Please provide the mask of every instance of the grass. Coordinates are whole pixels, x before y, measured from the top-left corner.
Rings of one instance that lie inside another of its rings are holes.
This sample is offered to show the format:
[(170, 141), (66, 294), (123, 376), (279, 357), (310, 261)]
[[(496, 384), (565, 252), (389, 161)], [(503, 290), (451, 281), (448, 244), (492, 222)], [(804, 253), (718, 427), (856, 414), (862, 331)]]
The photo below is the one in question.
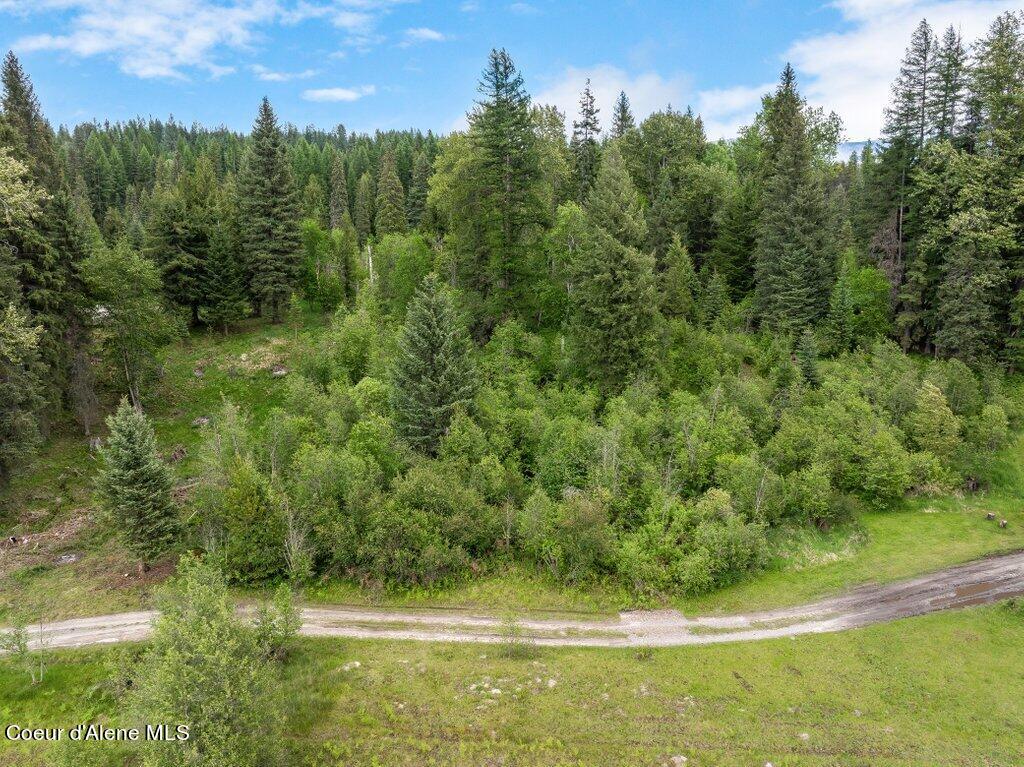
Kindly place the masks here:
[[(632, 650), (531, 648), (530, 653), (508, 653), (499, 646), (355, 640), (304, 640), (285, 668), (281, 691), (290, 764), (314, 767), (373, 765), (531, 765), (670, 765), (672, 757), (686, 756), (686, 767), (744, 765), (911, 767), (937, 764), (1007, 766), (1024, 763), (1024, 655), (1019, 650), (1024, 633), (1024, 615), (1003, 605), (937, 614), (836, 634), (714, 646)], [(59, 652), (43, 684), (32, 687), (24, 674), (0, 670), (0, 718), (42, 726), (65, 726), (96, 717), (118, 724), (117, 704), (101, 687), (105, 661), (123, 647)], [(0, 741), (0, 765), (49, 765), (47, 754)]]
[[(825, 533), (806, 529), (773, 532), (772, 558), (767, 569), (732, 586), (698, 598), (670, 600), (670, 605), (691, 613), (720, 613), (764, 609), (817, 599), (861, 584), (905, 578), (996, 552), (1024, 548), (1024, 434), (996, 459), (991, 490), (966, 497), (913, 498), (890, 511), (864, 513), (856, 522)], [(36, 535), (32, 545), (11, 552), (0, 549), (0, 623), (16, 613), (29, 620), (104, 613), (149, 606), (154, 586), (173, 568), (169, 562), (147, 574), (138, 574), (120, 546), (93, 516), (92, 479), (95, 464), (85, 438), (69, 432), (54, 434), (32, 466), (0, 493), (0, 527), (6, 535)], [(198, 332), (166, 352), (161, 379), (146, 409), (153, 419), (161, 449), (168, 455), (180, 448), (185, 456), (172, 465), (179, 483), (187, 484), (195, 474), (203, 430), (192, 426), (194, 418), (215, 414), (224, 396), (244, 405), (257, 423), (283, 401), (286, 380), (270, 376), (273, 364), (295, 367), (294, 329), (249, 320), (230, 336)], [(451, 588), (395, 594), (368, 590), (351, 581), (331, 580), (308, 587), (304, 598), (313, 603), (466, 608), (492, 611), (551, 612), (605, 615), (635, 604), (620, 586), (599, 583), (565, 588), (525, 566), (498, 562), (485, 572)], [(326, 323), (322, 315), (309, 314), (301, 334), (314, 337)], [(984, 519), (987, 510), (1010, 522), (1005, 530)], [(238, 592), (241, 599), (262, 596), (257, 592)]]
[[(967, 496), (920, 497), (906, 500), (897, 510), (865, 513), (853, 524), (825, 533), (810, 530), (780, 531), (774, 541), (775, 556), (766, 571), (735, 585), (698, 598), (675, 601), (685, 611), (698, 613), (737, 612), (797, 604), (823, 597), (866, 583), (895, 581), (992, 554), (1024, 548), (1024, 436), (1018, 435), (1012, 444), (994, 460), (992, 489)], [(985, 516), (989, 511), (1010, 524), (1004, 530)]]

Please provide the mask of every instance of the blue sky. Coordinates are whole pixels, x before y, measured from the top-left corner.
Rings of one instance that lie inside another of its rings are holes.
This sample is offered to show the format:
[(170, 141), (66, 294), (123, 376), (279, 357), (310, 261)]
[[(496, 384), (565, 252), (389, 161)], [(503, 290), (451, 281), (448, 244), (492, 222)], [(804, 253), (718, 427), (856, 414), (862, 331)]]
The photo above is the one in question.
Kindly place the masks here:
[(283, 121), (329, 127), (339, 123), (358, 131), (413, 127), (445, 132), (462, 126), (489, 49), (504, 46), (516, 61), (534, 98), (572, 112), (585, 78), (591, 77), (604, 118), (620, 88), (626, 90), (639, 117), (670, 103), (679, 108), (691, 105), (704, 116), (711, 137), (730, 136), (755, 113), (761, 94), (772, 85), (785, 61), (793, 61), (809, 100), (839, 112), (851, 141), (876, 137), (889, 87), (912, 28), (924, 16), (938, 28), (954, 23), (968, 40), (982, 33), (996, 14), (1017, 4), (1000, 0), (796, 0), (706, 0), (702, 2), (586, 2), (457, 0), (0, 0), (0, 49), (14, 48), (32, 77), (47, 115), (55, 124), (150, 115), (247, 130), (261, 96), (269, 95)]

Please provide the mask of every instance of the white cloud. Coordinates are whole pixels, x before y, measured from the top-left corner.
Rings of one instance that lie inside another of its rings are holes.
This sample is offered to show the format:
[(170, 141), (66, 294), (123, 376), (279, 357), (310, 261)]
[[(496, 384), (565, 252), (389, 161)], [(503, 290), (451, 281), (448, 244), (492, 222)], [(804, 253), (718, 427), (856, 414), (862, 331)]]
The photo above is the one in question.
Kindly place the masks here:
[(447, 35), (431, 28), (425, 27), (420, 27), (416, 28), (410, 28), (405, 31), (406, 38), (411, 41), (418, 42), (437, 42), (444, 41), (449, 39)]
[(303, 91), (302, 96), (305, 100), (317, 102), (354, 102), (366, 96), (372, 95), (377, 91), (374, 85), (364, 85), (353, 88), (340, 87), (317, 89), (310, 89)]
[(480, 7), (479, 3), (474, 0), (466, 0), (459, 5), (459, 10), (464, 13), (469, 13), (478, 11)]
[(233, 71), (232, 67), (219, 63), (216, 54), (220, 48), (245, 49), (253, 45), (258, 27), (273, 20), (278, 12), (277, 0), (234, 0), (228, 3), (208, 0), (14, 0), (15, 10), (33, 13), (60, 10), (70, 14), (67, 31), (32, 35), (16, 41), (13, 46), (19, 51), (56, 50), (82, 57), (102, 55), (115, 60), (124, 72), (144, 78), (159, 77), (183, 78), (187, 69), (200, 69), (215, 77)]
[(630, 101), (632, 110), (638, 121), (655, 111), (663, 109), (670, 104), (677, 108), (685, 107), (689, 81), (683, 77), (665, 78), (654, 72), (645, 72), (633, 76), (618, 67), (608, 64), (600, 64), (589, 68), (568, 67), (558, 77), (543, 88), (534, 99), (538, 103), (553, 105), (566, 114), (567, 129), (571, 129), (571, 123), (578, 112), (580, 95), (588, 78), (600, 112), (599, 117), (603, 128), (609, 128), (613, 106), (621, 90), (625, 91)]
[(395, 6), (412, 0), (0, 0), (0, 11), (18, 14), (54, 14), (50, 32), (24, 37), (14, 43), (14, 49), (26, 52), (43, 50), (60, 51), (79, 57), (103, 56), (115, 61), (123, 72), (143, 78), (186, 78), (190, 70), (200, 70), (215, 78), (235, 70), (221, 61), (225, 50), (251, 50), (260, 39), (261, 29), (272, 24), (296, 24), (311, 20), (326, 20), (344, 33), (343, 45), (364, 51), (385, 39), (377, 30), (380, 19)]
[(736, 86), (728, 88), (703, 90), (697, 93), (694, 110), (702, 117), (707, 135), (710, 139), (731, 138), (736, 136), (740, 128), (749, 124), (760, 107), (761, 97), (775, 86), (772, 82), (757, 86)]
[(889, 99), (891, 83), (898, 73), (900, 63), (913, 30), (922, 18), (926, 18), (939, 36), (951, 24), (958, 29), (967, 43), (981, 36), (998, 13), (1018, 8), (1020, 3), (1003, 0), (837, 0), (833, 4), (850, 26), (849, 30), (818, 35), (796, 41), (785, 54), (797, 70), (802, 92), (814, 103), (835, 111), (843, 118), (846, 135), (855, 140), (877, 138), (880, 133), (884, 108)]
[(271, 70), (261, 64), (257, 64), (249, 67), (259, 80), (269, 82), (286, 82), (299, 79), (307, 79), (319, 74), (319, 70), (313, 69), (308, 69), (298, 72), (279, 72)]

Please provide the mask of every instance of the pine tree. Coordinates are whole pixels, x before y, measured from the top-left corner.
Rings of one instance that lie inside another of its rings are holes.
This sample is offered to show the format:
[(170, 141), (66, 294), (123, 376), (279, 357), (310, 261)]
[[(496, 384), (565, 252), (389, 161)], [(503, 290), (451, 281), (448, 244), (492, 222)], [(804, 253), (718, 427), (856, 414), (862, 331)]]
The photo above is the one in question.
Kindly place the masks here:
[(833, 288), (830, 296), (828, 313), (825, 320), (825, 338), (828, 352), (837, 355), (851, 350), (854, 342), (854, 309), (850, 292), (848, 269), (843, 268)]
[(939, 353), (945, 356), (956, 356), (971, 364), (990, 359), (998, 341), (1000, 328), (999, 301), (1007, 276), (998, 254), (1009, 245), (1010, 236), (1006, 227), (994, 222), (986, 211), (975, 208), (952, 216), (948, 222), (949, 250), (942, 267), (942, 280), (937, 293), (935, 344)]
[(204, 322), (213, 327), (221, 327), (226, 335), (230, 324), (246, 317), (247, 307), (245, 299), (244, 278), (230, 234), (224, 225), (220, 224), (214, 228), (210, 242), (208, 257), (205, 271), (203, 303), (201, 317)]
[(799, 368), (804, 381), (812, 388), (817, 388), (820, 384), (820, 375), (818, 367), (818, 353), (817, 342), (813, 330), (806, 326), (800, 336), (796, 350), (796, 355)]
[(693, 321), (696, 315), (696, 300), (699, 293), (699, 282), (687, 249), (677, 234), (673, 239), (666, 256), (666, 268), (660, 275), (661, 298), (660, 305), (662, 314), (667, 317), (678, 317)]
[(145, 415), (133, 407), (125, 396), (114, 414), (106, 419), (110, 432), (105, 446), (100, 451), (102, 463), (98, 476), (98, 491), (105, 510), (131, 553), (146, 567), (150, 564), (173, 543), (178, 529), (177, 515), (171, 496), (172, 481), (170, 471), (157, 453), (153, 429)]
[(738, 182), (727, 196), (717, 215), (716, 235), (710, 252), (706, 256), (707, 261), (728, 283), (731, 300), (739, 301), (754, 288), (754, 254), (756, 247), (758, 208), (758, 194), (755, 184), (749, 180)]
[(421, 151), (416, 156), (414, 164), (411, 184), (406, 201), (406, 209), (408, 224), (411, 229), (417, 229), (425, 213), (427, 196), (429, 188), (428, 182), (431, 171), (431, 164), (425, 153)]
[(953, 139), (958, 137), (963, 125), (968, 71), (967, 54), (957, 30), (951, 25), (946, 29), (941, 44), (936, 47), (934, 73), (927, 100), (928, 120), (935, 138), (939, 140)]
[(406, 219), (404, 193), (402, 185), (397, 173), (394, 153), (388, 150), (382, 157), (378, 173), (375, 209), (374, 229), (377, 237), (382, 238), (390, 234), (401, 234), (406, 232)]
[(529, 262), (529, 250), (538, 226), (549, 214), (541, 192), (544, 178), (530, 107), (530, 98), (524, 87), (523, 79), (505, 50), (492, 50), (478, 89), (483, 98), (469, 116), (469, 137), (475, 152), (473, 174), (474, 194), (479, 197), (479, 216), (472, 224), (482, 227), (483, 254), (474, 254), (474, 263), (482, 263), (484, 273), (470, 276), (470, 283), (481, 286), (492, 324), (496, 318), (523, 313), (531, 301), (530, 288), (536, 277)]
[(813, 166), (803, 101), (797, 92), (793, 69), (787, 65), (766, 115), (765, 180), (763, 211), (759, 225), (755, 267), (757, 305), (763, 322), (772, 328), (792, 332), (819, 319), (825, 312), (833, 279), (834, 257), (827, 239), (827, 205)]
[(94, 131), (86, 142), (83, 172), (83, 177), (86, 183), (93, 216), (100, 221), (111, 204), (114, 196), (113, 183), (113, 174), (107, 154), (98, 132)]
[(455, 410), (470, 406), (476, 387), (476, 376), (471, 354), (471, 342), (466, 328), (458, 316), (454, 303), (435, 274), (429, 274), (408, 308), (404, 325), (398, 339), (398, 354), (393, 371), (393, 405), (399, 430), (411, 445), (431, 455), (435, 452), (441, 437), (446, 434)]
[(617, 148), (612, 144), (600, 169), (585, 212), (589, 229), (570, 267), (570, 326), (579, 355), (596, 381), (606, 392), (616, 392), (631, 379), (647, 369), (652, 358), (658, 316), (658, 297), (653, 257), (637, 249), (645, 236), (637, 195)]
[(335, 154), (331, 168), (329, 201), (330, 205), (330, 228), (340, 228), (344, 217), (349, 214), (349, 202), (347, 177), (344, 157), (340, 152)]
[(595, 183), (586, 200), (586, 209), (590, 220), (624, 245), (635, 248), (641, 248), (647, 236), (647, 228), (639, 196), (628, 172), (620, 150), (616, 144), (611, 144), (608, 148), (598, 174), (600, 184)]
[(51, 193), (57, 192), (60, 182), (60, 176), (52, 129), (43, 116), (31, 82), (13, 52), (8, 52), (3, 62), (0, 78), (3, 88), (2, 108), (5, 119), (23, 141), (24, 156), (17, 158), (26, 162), (32, 175), (43, 189)]
[(573, 131), (570, 146), (570, 153), (572, 158), (573, 184), (576, 199), (582, 202), (587, 198), (596, 178), (599, 160), (599, 149), (597, 141), (600, 131), (598, 116), (599, 110), (595, 104), (595, 100), (588, 78), (580, 100), (580, 110), (579, 119), (573, 122)]
[(716, 271), (706, 265), (702, 270), (700, 283), (701, 287), (699, 292), (696, 310), (697, 318), (703, 326), (711, 328), (729, 305), (729, 291), (726, 280)]
[(372, 234), (372, 229), (374, 217), (373, 210), (375, 192), (373, 179), (369, 173), (365, 171), (360, 178), (356, 190), (354, 224), (361, 246), (365, 244)]
[(630, 130), (635, 129), (635, 123), (628, 98), (624, 92), (620, 92), (615, 104), (612, 123), (611, 136), (614, 140), (620, 138)]
[(281, 132), (269, 101), (264, 97), (253, 131), (251, 144), (246, 153), (239, 181), (239, 207), (244, 260), (251, 281), (249, 289), (256, 308), (262, 312), (268, 312), (274, 322), (280, 322), (301, 269), (299, 247), (298, 224), (299, 213), (291, 170)]

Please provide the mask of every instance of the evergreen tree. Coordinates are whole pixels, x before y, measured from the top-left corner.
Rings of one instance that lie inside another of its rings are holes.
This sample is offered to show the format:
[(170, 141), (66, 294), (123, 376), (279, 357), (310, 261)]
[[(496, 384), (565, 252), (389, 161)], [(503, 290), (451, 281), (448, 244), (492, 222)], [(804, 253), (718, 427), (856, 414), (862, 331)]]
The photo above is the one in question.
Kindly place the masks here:
[(758, 195), (756, 186), (751, 180), (744, 180), (734, 185), (718, 212), (715, 238), (706, 260), (728, 283), (731, 300), (739, 301), (754, 288), (754, 254), (756, 247), (758, 212)]
[(245, 298), (244, 277), (237, 256), (236, 249), (227, 228), (222, 224), (215, 227), (210, 242), (208, 259), (206, 265), (203, 296), (202, 320), (210, 326), (221, 327), (226, 335), (230, 324), (246, 317), (247, 307)]
[(206, 289), (206, 269), (210, 246), (215, 206), (216, 183), (212, 166), (208, 159), (204, 157), (197, 160), (193, 174), (183, 174), (175, 188), (157, 190), (146, 234), (145, 255), (160, 267), (163, 291), (171, 302), (188, 310), (193, 324), (197, 324)]
[(933, 79), (927, 95), (928, 120), (935, 138), (939, 140), (953, 139), (958, 137), (963, 125), (968, 71), (967, 54), (957, 30), (951, 25), (946, 29), (941, 43), (936, 48)]
[(654, 272), (654, 258), (638, 249), (645, 235), (636, 192), (614, 143), (600, 168), (586, 211), (588, 230), (570, 267), (570, 325), (578, 353), (595, 380), (608, 392), (616, 392), (632, 378), (646, 370), (652, 358), (658, 316), (658, 293)]
[(942, 280), (937, 293), (935, 344), (940, 354), (958, 357), (971, 364), (990, 359), (997, 343), (999, 331), (999, 300), (1006, 278), (1005, 270), (999, 258), (1000, 251), (1008, 245), (1009, 233), (1006, 227), (994, 223), (985, 211), (976, 208), (953, 215), (949, 221), (949, 251), (942, 266)]
[(635, 248), (642, 247), (648, 233), (639, 196), (627, 170), (621, 152), (616, 144), (611, 144), (606, 151), (598, 176), (601, 183), (594, 185), (586, 200), (586, 210), (591, 221), (624, 245)]
[(406, 217), (403, 187), (396, 171), (395, 155), (388, 150), (381, 159), (378, 175), (375, 208), (374, 231), (379, 238), (392, 234), (401, 234), (406, 232)]
[(729, 305), (729, 288), (723, 277), (710, 267), (706, 266), (702, 270), (700, 283), (701, 287), (698, 297), (696, 312), (697, 318), (703, 326), (711, 328)]
[(848, 351), (852, 348), (854, 341), (854, 309), (850, 292), (848, 270), (843, 268), (832, 290), (829, 301), (829, 309), (825, 321), (825, 338), (828, 352), (838, 355)]
[(587, 198), (596, 178), (599, 160), (598, 140), (600, 129), (598, 118), (599, 109), (595, 106), (595, 100), (588, 78), (580, 100), (580, 110), (579, 119), (573, 122), (573, 131), (570, 146), (573, 174), (573, 186), (576, 200), (583, 202)]
[(472, 172), (473, 194), (479, 198), (478, 215), (467, 224), (482, 228), (482, 238), (473, 238), (482, 248), (482, 253), (473, 253), (474, 264), (482, 264), (482, 273), (471, 277), (469, 283), (480, 286), (491, 319), (522, 312), (531, 299), (529, 286), (535, 279), (529, 263), (529, 250), (547, 213), (542, 194), (543, 175), (530, 107), (530, 98), (524, 88), (523, 79), (505, 50), (492, 50), (478, 88), (483, 98), (469, 116), (469, 137), (474, 151)]
[(425, 153), (421, 151), (416, 156), (414, 164), (411, 184), (406, 201), (406, 209), (408, 224), (411, 229), (417, 229), (425, 213), (427, 197), (429, 187), (428, 183), (431, 170), (431, 164)]
[(696, 315), (696, 301), (699, 294), (699, 282), (687, 249), (677, 234), (673, 239), (666, 256), (666, 269), (660, 274), (661, 296), (660, 305), (662, 314), (667, 317), (678, 317), (693, 321)]
[(107, 154), (99, 134), (94, 131), (86, 142), (83, 169), (83, 175), (87, 188), (93, 215), (97, 220), (101, 220), (114, 197), (113, 182), (113, 174)]
[(349, 202), (347, 177), (344, 156), (340, 153), (335, 153), (331, 168), (330, 179), (330, 193), (329, 197), (330, 209), (330, 228), (341, 228), (343, 218), (349, 214)]
[(624, 92), (620, 92), (614, 107), (611, 134), (611, 138), (616, 139), (621, 138), (626, 132), (635, 128), (635, 123), (628, 98)]
[(398, 340), (398, 354), (393, 371), (393, 405), (399, 430), (411, 445), (433, 455), (457, 410), (471, 405), (476, 387), (476, 376), (471, 354), (471, 341), (452, 300), (435, 274), (429, 274), (406, 311), (406, 319)]
[(291, 170), (281, 132), (269, 101), (264, 97), (253, 131), (251, 144), (248, 148), (239, 181), (239, 206), (243, 252), (250, 279), (250, 293), (258, 312), (269, 312), (274, 323), (281, 320), (301, 268), (298, 233), (298, 209)]
[(765, 180), (763, 211), (759, 225), (755, 267), (757, 305), (763, 322), (768, 326), (785, 331), (798, 331), (801, 327), (814, 322), (824, 314), (833, 279), (834, 260), (826, 232), (827, 208), (821, 186), (811, 162), (812, 158), (802, 100), (796, 91), (795, 74), (788, 64), (782, 75), (781, 82), (766, 115)]
[(178, 529), (177, 514), (171, 497), (172, 481), (169, 469), (157, 453), (153, 429), (145, 415), (133, 407), (125, 396), (114, 414), (106, 419), (110, 432), (106, 444), (100, 451), (102, 462), (97, 481), (98, 491), (105, 510), (130, 552), (146, 567), (172, 544)]
[(356, 190), (354, 224), (361, 246), (365, 244), (372, 234), (372, 229), (374, 217), (373, 213), (374, 197), (375, 193), (373, 180), (369, 173), (365, 171), (360, 178)]
[(809, 327), (805, 327), (800, 336), (796, 350), (796, 355), (799, 368), (804, 381), (812, 388), (817, 388), (820, 384), (820, 374), (818, 368), (818, 353), (817, 342), (813, 330)]
[(31, 82), (13, 52), (8, 52), (3, 62), (0, 78), (3, 88), (2, 108), (5, 119), (12, 128), (21, 137), (24, 156), (18, 157), (27, 164), (32, 175), (43, 189), (51, 193), (57, 192), (60, 182), (60, 176), (52, 129), (43, 116)]

